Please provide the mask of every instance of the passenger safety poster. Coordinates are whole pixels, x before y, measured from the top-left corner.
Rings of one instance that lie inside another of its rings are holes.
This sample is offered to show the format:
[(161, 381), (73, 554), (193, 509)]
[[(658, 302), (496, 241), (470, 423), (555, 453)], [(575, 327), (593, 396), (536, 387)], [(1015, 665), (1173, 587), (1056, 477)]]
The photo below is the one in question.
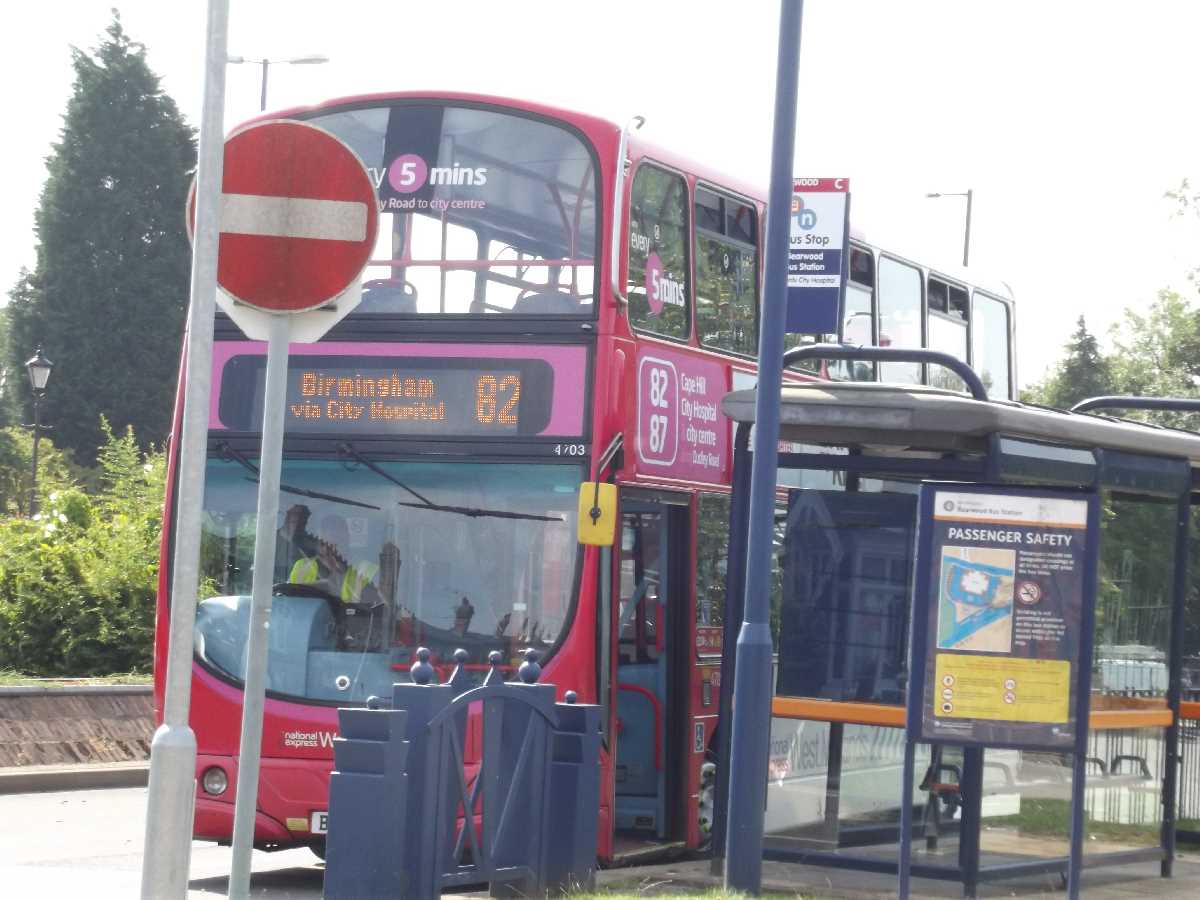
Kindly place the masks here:
[(1094, 591), (1095, 539), (1095, 497), (1086, 494), (923, 484), (918, 540), (912, 659), (914, 679), (909, 699), (910, 735), (918, 741), (1032, 748), (1068, 748), (1075, 745), (1086, 706), (1080, 707), (1079, 684), (1081, 653), (1090, 637)]

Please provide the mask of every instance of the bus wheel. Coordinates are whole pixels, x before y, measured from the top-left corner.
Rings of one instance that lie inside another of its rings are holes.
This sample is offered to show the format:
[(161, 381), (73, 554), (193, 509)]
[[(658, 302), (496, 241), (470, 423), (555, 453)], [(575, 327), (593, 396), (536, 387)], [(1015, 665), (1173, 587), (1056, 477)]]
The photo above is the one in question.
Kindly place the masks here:
[(312, 851), (320, 860), (324, 861), (326, 857), (326, 838), (314, 838), (309, 844), (309, 846)]

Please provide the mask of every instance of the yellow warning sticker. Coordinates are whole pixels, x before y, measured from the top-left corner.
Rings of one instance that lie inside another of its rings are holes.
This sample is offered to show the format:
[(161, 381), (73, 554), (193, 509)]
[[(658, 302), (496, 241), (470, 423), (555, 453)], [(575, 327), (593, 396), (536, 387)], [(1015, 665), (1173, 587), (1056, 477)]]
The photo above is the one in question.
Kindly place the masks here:
[(962, 718), (1055, 724), (1068, 722), (1072, 663), (1066, 660), (1053, 660), (987, 657), (961, 654), (936, 654), (935, 666), (934, 713), (937, 718)]

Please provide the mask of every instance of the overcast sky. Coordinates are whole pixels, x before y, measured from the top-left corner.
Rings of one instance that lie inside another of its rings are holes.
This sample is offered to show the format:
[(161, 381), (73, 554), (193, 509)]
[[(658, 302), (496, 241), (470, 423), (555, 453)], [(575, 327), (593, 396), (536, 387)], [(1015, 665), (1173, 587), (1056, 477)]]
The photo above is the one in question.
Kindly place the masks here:
[[(795, 174), (852, 178), (854, 227), (873, 242), (938, 266), (961, 262), (964, 208), (961, 198), (925, 199), (926, 192), (975, 190), (970, 266), (979, 282), (998, 289), (1006, 281), (1016, 294), (1020, 380), (1033, 381), (1057, 358), (1080, 313), (1102, 334), (1127, 306), (1145, 306), (1164, 285), (1188, 288), (1183, 274), (1200, 260), (1199, 227), (1176, 218), (1163, 193), (1197, 171), (1200, 125), (1189, 96), (1200, 81), (1193, 42), (1200, 31), (1200, 4), (1185, 1), (1133, 4), (1112, 2), (807, 0), (802, 52)], [(332, 60), (321, 66), (271, 66), (268, 106), (278, 108), (371, 91), (453, 88), (539, 100), (624, 121), (634, 114), (646, 115), (648, 138), (764, 186), (768, 180), (778, 18), (778, 2), (461, 1), (454, 4), (231, 0), (229, 54), (277, 58), (319, 53)], [(34, 258), (33, 214), (45, 176), (44, 160), (58, 134), (73, 80), (69, 47), (95, 47), (111, 17), (107, 0), (61, 0), (15, 7), (0, 68), (7, 110), (2, 155), (9, 182), (0, 224), (0, 287), (5, 293)], [(117, 4), (128, 35), (148, 47), (148, 60), (191, 124), (200, 124), (205, 1), (126, 0)], [(258, 113), (260, 67), (229, 66), (225, 130)]]

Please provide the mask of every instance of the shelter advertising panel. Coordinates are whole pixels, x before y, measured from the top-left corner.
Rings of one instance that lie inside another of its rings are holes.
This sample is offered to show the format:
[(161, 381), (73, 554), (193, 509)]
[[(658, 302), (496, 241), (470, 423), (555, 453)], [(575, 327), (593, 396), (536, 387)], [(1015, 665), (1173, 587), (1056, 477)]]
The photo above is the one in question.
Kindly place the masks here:
[(912, 670), (914, 679), (908, 702), (910, 734), (918, 741), (1032, 748), (1072, 748), (1086, 728), (1086, 698), (1081, 696), (1079, 662), (1085, 640), (1089, 642), (1095, 554), (1095, 496), (1068, 493), (923, 484), (922, 488), (916, 566), (917, 577), (913, 611)]

